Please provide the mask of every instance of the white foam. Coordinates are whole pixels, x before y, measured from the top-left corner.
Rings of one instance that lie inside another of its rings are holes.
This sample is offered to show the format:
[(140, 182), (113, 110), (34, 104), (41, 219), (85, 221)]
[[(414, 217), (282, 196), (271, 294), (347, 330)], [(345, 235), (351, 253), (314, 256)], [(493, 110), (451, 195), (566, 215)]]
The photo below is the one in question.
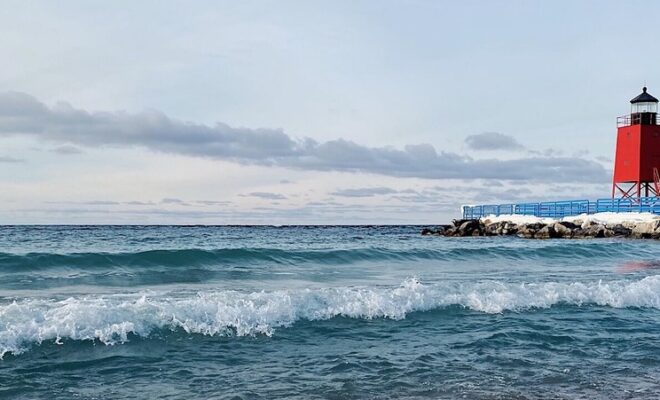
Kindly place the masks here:
[(405, 280), (401, 286), (392, 288), (374, 287), (334, 288), (245, 293), (236, 291), (201, 292), (195, 295), (171, 294), (132, 295), (88, 297), (74, 297), (59, 301), (43, 299), (22, 300), (0, 306), (0, 357), (9, 352), (18, 354), (26, 350), (30, 344), (51, 341), (60, 343), (62, 339), (85, 340), (96, 340), (109, 345), (126, 342), (131, 334), (145, 337), (159, 329), (182, 329), (186, 332), (207, 335), (272, 335), (276, 328), (287, 327), (300, 320), (324, 320), (339, 316), (354, 318), (380, 318), (403, 319), (409, 312), (430, 310), (455, 305), (486, 313), (500, 313), (504, 311), (520, 311), (532, 308), (547, 308), (560, 303), (577, 305), (594, 304), (619, 308), (630, 307), (647, 307), (660, 309), (660, 274), (635, 281), (620, 281), (581, 283), (509, 283), (494, 281), (475, 283), (449, 283), (425, 285), (414, 279)]

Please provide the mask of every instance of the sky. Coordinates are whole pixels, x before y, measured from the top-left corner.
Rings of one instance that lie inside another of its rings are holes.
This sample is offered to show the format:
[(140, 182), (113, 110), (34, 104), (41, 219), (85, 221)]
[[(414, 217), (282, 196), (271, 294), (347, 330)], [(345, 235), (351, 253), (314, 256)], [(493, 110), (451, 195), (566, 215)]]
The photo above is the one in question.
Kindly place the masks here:
[(461, 204), (489, 204), (531, 201), (603, 198), (609, 196), (617, 117), (629, 112), (629, 101), (647, 84), (650, 94), (660, 95), (660, 53), (652, 18), (660, 14), (660, 3), (641, 1), (339, 1), (59, 1), (2, 0), (0, 20), (0, 224), (435, 224), (459, 217)]

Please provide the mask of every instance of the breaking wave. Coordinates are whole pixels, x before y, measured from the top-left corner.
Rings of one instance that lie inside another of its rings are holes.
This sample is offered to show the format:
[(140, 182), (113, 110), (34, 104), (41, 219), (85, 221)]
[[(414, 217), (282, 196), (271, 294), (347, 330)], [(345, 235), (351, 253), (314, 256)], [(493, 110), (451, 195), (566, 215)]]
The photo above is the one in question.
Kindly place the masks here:
[(63, 300), (43, 299), (27, 299), (0, 305), (0, 357), (8, 353), (19, 354), (27, 350), (31, 345), (49, 341), (59, 343), (63, 340), (95, 340), (108, 345), (126, 342), (130, 335), (146, 337), (158, 330), (181, 330), (193, 334), (228, 336), (272, 335), (277, 328), (290, 327), (299, 320), (315, 321), (343, 317), (361, 319), (388, 318), (398, 320), (410, 313), (456, 306), (483, 313), (517, 312), (563, 304), (576, 306), (595, 305), (619, 308), (635, 307), (660, 309), (660, 274), (634, 281), (626, 280), (583, 283), (578, 282), (512, 283), (493, 281), (474, 283), (449, 283), (426, 285), (412, 278), (405, 281), (398, 287), (349, 287), (262, 292), (216, 291), (212, 292), (131, 294), (68, 298)]
[(553, 244), (545, 244), (541, 247), (504, 245), (502, 240), (496, 244), (484, 242), (478, 246), (462, 247), (454, 247), (449, 249), (409, 248), (395, 249), (372, 247), (359, 248), (300, 250), (294, 249), (258, 248), (190, 249), (154, 250), (120, 253), (71, 253), (67, 254), (47, 253), (30, 253), (24, 254), (0, 253), (0, 262), (4, 273), (62, 268), (98, 269), (120, 267), (148, 267), (159, 266), (172, 268), (217, 265), (241, 264), (252, 265), (263, 263), (294, 265), (309, 263), (324, 265), (348, 264), (363, 261), (459, 260), (480, 259), (485, 257), (514, 260), (529, 259), (564, 259), (627, 256), (656, 256), (649, 249), (641, 249), (632, 242), (620, 241), (610, 242), (606, 241), (560, 242)]

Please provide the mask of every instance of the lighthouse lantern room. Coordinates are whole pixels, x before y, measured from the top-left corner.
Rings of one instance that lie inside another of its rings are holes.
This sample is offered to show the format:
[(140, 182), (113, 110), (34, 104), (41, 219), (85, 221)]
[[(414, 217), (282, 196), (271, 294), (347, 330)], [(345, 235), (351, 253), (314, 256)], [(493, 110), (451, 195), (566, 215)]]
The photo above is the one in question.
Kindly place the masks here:
[(618, 129), (612, 191), (612, 197), (635, 198), (654, 196), (660, 196), (660, 128), (657, 118), (658, 99), (648, 93), (645, 86), (642, 93), (631, 100), (631, 114), (617, 119)]

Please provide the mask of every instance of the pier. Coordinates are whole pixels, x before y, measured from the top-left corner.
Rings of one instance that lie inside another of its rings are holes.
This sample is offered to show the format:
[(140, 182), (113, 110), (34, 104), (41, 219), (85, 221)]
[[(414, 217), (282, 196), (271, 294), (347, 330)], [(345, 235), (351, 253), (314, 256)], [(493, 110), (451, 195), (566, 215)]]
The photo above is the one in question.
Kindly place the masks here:
[(476, 219), (490, 215), (526, 215), (539, 217), (558, 218), (583, 214), (592, 214), (606, 212), (622, 213), (627, 212), (647, 212), (660, 215), (660, 197), (623, 198), (611, 198), (599, 199), (594, 201), (584, 200), (550, 201), (552, 202), (477, 205), (462, 206), (463, 219)]

